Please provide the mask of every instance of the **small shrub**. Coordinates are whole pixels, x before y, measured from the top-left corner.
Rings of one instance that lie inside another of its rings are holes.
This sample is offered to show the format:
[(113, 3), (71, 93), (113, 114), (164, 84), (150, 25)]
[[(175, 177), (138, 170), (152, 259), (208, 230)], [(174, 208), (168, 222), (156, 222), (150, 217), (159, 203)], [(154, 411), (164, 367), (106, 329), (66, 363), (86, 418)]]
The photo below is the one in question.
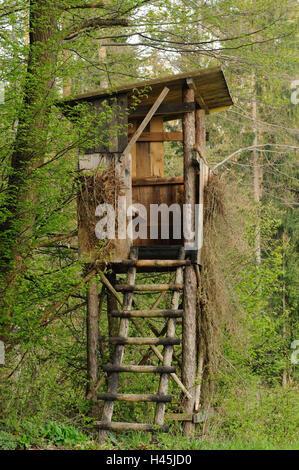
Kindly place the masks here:
[(4, 431), (0, 431), (0, 449), (5, 450), (14, 450), (18, 447), (18, 443), (16, 438), (11, 434)]
[(87, 441), (87, 438), (81, 431), (70, 425), (54, 422), (50, 422), (42, 427), (41, 432), (42, 437), (53, 443), (57, 446), (73, 446)]

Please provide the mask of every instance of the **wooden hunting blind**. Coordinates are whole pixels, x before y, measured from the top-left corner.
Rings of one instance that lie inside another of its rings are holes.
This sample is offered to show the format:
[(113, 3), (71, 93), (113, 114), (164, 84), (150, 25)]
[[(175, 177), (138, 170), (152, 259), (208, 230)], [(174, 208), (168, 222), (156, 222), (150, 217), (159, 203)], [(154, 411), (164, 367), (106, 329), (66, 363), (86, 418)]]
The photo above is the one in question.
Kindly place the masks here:
[[(203, 236), (203, 204), (204, 188), (210, 172), (206, 159), (206, 138), (205, 115), (230, 108), (233, 103), (222, 71), (218, 66), (193, 72), (120, 86), (111, 91), (106, 89), (78, 96), (64, 103), (69, 107), (86, 102), (96, 115), (107, 105), (115, 108), (106, 123), (102, 122), (93, 134), (104, 137), (100, 142), (95, 138), (94, 144), (79, 150), (79, 169), (81, 174), (100, 172), (113, 164), (115, 175), (122, 183), (122, 193), (126, 198), (127, 207), (133, 203), (143, 204), (147, 212), (147, 238), (133, 240), (128, 232), (124, 239), (115, 239), (109, 265), (112, 274), (108, 278), (101, 273), (103, 282), (113, 299), (108, 306), (108, 315), (118, 320), (118, 332), (109, 338), (110, 344), (115, 345), (112, 363), (102, 367), (108, 375), (108, 393), (96, 394), (98, 369), (97, 354), (98, 332), (98, 283), (90, 284), (88, 295), (88, 366), (91, 395), (105, 401), (101, 421), (97, 424), (101, 431), (130, 429), (154, 431), (157, 424), (165, 430), (164, 415), (166, 403), (172, 399), (167, 395), (170, 376), (181, 389), (184, 396), (183, 408), (185, 432), (189, 432), (196, 421), (193, 412), (198, 412), (200, 404), (200, 382), (202, 363), (198, 353), (198, 340), (196, 332), (197, 290), (200, 275), (201, 251)], [(150, 205), (163, 203), (169, 207), (173, 204), (187, 204), (191, 209), (187, 214), (191, 227), (199, 231), (196, 249), (190, 250), (189, 240), (172, 237), (173, 219), (170, 219), (170, 236), (167, 240), (161, 236), (163, 229), (159, 218), (156, 239), (150, 239)], [(156, 402), (154, 423), (112, 423), (113, 401), (149, 401)], [(120, 372), (155, 373), (160, 375), (158, 394), (118, 394), (119, 376)], [(166, 177), (164, 165), (164, 142), (182, 141), (183, 175), (176, 177)], [(149, 345), (158, 360), (158, 365), (122, 365), (125, 344)], [(155, 302), (152, 309), (146, 310), (139, 309), (133, 297), (135, 293), (172, 292), (171, 309), (158, 309), (159, 301)], [(139, 318), (153, 319), (164, 318), (166, 322), (164, 337), (145, 337), (137, 324)], [(173, 271), (173, 280), (168, 284), (136, 284), (136, 271), (147, 272)], [(183, 325), (181, 378), (176, 375), (172, 362), (174, 346), (182, 341), (174, 336), (176, 323), (181, 317)], [(78, 219), (79, 246), (82, 254), (90, 250), (85, 241), (90, 229), (84, 218)], [(182, 131), (165, 132), (164, 121), (182, 120)], [(131, 321), (142, 336), (134, 337), (127, 335)], [(127, 272), (127, 282), (123, 284), (117, 282), (117, 274)], [(163, 345), (163, 353), (157, 348)], [(195, 210), (197, 203), (202, 209)], [(119, 132), (112, 132), (113, 127)], [(120, 311), (115, 307), (121, 305)]]

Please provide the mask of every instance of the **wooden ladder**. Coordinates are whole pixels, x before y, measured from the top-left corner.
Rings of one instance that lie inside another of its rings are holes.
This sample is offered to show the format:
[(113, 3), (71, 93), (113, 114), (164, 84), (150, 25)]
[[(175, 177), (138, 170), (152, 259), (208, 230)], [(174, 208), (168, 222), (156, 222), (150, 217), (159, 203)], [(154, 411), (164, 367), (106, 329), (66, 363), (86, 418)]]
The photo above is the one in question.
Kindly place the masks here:
[[(181, 342), (175, 336), (176, 319), (183, 317), (183, 310), (179, 309), (180, 297), (183, 287), (183, 267), (189, 262), (184, 260), (185, 256), (184, 248), (180, 249), (178, 260), (159, 260), (155, 262), (148, 260), (141, 262), (151, 267), (170, 265), (176, 269), (174, 283), (166, 284), (160, 284), (136, 285), (135, 282), (138, 265), (138, 248), (132, 248), (128, 262), (127, 284), (115, 285), (115, 290), (124, 293), (123, 306), (122, 311), (113, 311), (112, 316), (120, 318), (119, 331), (118, 337), (110, 337), (109, 342), (115, 345), (113, 364), (104, 365), (103, 369), (108, 375), (108, 393), (97, 394), (97, 398), (105, 401), (101, 421), (95, 424), (100, 430), (100, 439), (104, 439), (108, 430), (117, 431), (129, 430), (148, 431), (158, 431), (167, 432), (169, 427), (164, 424), (164, 419), (166, 403), (170, 402), (172, 397), (167, 395), (170, 374), (174, 375), (176, 367), (172, 366), (173, 348)], [(112, 422), (114, 401), (145, 402), (156, 402), (154, 423), (120, 422)], [(158, 394), (128, 394), (118, 393), (119, 374), (124, 372), (143, 373), (156, 373), (160, 374)], [(154, 292), (172, 291), (172, 309), (132, 310), (133, 300), (133, 295), (135, 291), (142, 292)], [(134, 322), (139, 318), (167, 318), (167, 337), (132, 337), (128, 336), (130, 321)], [(150, 345), (163, 364), (156, 366), (150, 365), (126, 365), (122, 364), (126, 344), (135, 345)], [(157, 348), (156, 345), (164, 345), (163, 356)]]

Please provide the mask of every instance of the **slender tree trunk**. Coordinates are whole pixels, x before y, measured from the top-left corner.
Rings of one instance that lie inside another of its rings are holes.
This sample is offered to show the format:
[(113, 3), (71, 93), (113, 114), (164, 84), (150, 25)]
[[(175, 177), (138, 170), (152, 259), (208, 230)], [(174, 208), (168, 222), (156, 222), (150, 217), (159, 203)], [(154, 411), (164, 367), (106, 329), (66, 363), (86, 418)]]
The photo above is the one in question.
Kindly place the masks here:
[[(285, 366), (283, 371), (282, 382), (282, 387), (286, 389), (289, 384), (290, 380), (290, 363), (289, 354), (290, 334), (290, 330), (289, 317), (286, 306), (286, 289), (285, 274), (284, 275), (282, 290), (282, 305), (283, 327), (282, 334), (283, 338), (285, 353)], [(286, 265), (285, 258), (285, 252), (286, 244), (287, 240), (285, 231), (284, 230), (282, 235), (283, 251), (283, 272), (285, 273)]]
[[(31, 0), (29, 16), (29, 48), (27, 72), (25, 80), (23, 105), (19, 115), (17, 131), (14, 148), (11, 159), (11, 166), (6, 193), (6, 200), (4, 209), (7, 215), (6, 219), (0, 226), (1, 241), (0, 246), (0, 269), (2, 280), (1, 288), (6, 289), (8, 284), (11, 290), (18, 288), (16, 278), (25, 270), (25, 263), (21, 254), (27, 249), (31, 242), (35, 219), (37, 193), (34, 175), (34, 170), (43, 161), (48, 120), (48, 113), (55, 76), (54, 72), (59, 46), (59, 34), (57, 26), (58, 9), (56, 0)], [(6, 315), (11, 316), (11, 307), (9, 297), (6, 296), (4, 310)], [(5, 337), (3, 330), (1, 335)]]
[(259, 153), (257, 149), (258, 141), (258, 133), (257, 112), (256, 89), (255, 77), (253, 73), (252, 78), (252, 108), (253, 130), (254, 135), (253, 142), (253, 146), (255, 147), (252, 152), (252, 160), (253, 182), (253, 192), (254, 200), (256, 204), (256, 213), (255, 238), (255, 253), (256, 263), (259, 264), (261, 263), (261, 244), (260, 221), (260, 208), (261, 186), (261, 171), (259, 157)]

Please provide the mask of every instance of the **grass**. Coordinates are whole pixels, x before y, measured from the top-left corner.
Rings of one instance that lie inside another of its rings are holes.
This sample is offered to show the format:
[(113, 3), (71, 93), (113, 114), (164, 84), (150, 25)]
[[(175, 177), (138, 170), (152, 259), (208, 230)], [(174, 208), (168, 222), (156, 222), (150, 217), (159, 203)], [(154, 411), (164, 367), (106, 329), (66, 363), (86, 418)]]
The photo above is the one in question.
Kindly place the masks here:
[(106, 442), (101, 445), (97, 442), (97, 434), (94, 430), (93, 420), (84, 413), (79, 416), (74, 414), (72, 418), (62, 415), (49, 418), (48, 408), (32, 417), (32, 413), (27, 417), (11, 413), (4, 419), (0, 420), (0, 449), (6, 450), (23, 449), (67, 449), (90, 450), (277, 450), (299, 450), (299, 441), (297, 435), (299, 420), (297, 393), (296, 387), (288, 390), (255, 388), (252, 384), (250, 390), (244, 391), (238, 389), (238, 394), (227, 391), (220, 405), (216, 408), (217, 412), (204, 424), (204, 433), (201, 424), (194, 435), (189, 437), (183, 437), (181, 423), (172, 423), (169, 433), (158, 433), (153, 435), (143, 432), (135, 432), (109, 433)]
[(185, 437), (181, 435), (163, 434), (152, 435), (148, 433), (140, 432), (124, 432), (117, 435), (113, 434), (109, 434), (105, 444), (100, 444), (96, 441), (95, 436), (85, 434), (73, 426), (61, 423), (54, 422), (50, 422), (45, 425), (36, 426), (36, 425), (27, 426), (26, 432), (15, 434), (5, 431), (0, 431), (0, 449), (5, 450), (32, 449), (63, 449), (88, 450), (200, 450), (299, 450), (299, 442), (294, 441), (287, 443), (278, 444), (265, 437), (261, 437), (255, 440), (246, 440), (238, 438), (220, 441), (217, 440), (203, 439), (197, 436), (189, 437)]
[(104, 448), (114, 450), (201, 450), (286, 450), (299, 450), (299, 442), (282, 443), (280, 445), (266, 438), (262, 438), (255, 440), (243, 440), (238, 438), (220, 441), (216, 440), (202, 439), (198, 437), (185, 437), (181, 435), (160, 434), (152, 439), (150, 435), (146, 433), (130, 433), (119, 435), (117, 441), (114, 437), (106, 442)]

